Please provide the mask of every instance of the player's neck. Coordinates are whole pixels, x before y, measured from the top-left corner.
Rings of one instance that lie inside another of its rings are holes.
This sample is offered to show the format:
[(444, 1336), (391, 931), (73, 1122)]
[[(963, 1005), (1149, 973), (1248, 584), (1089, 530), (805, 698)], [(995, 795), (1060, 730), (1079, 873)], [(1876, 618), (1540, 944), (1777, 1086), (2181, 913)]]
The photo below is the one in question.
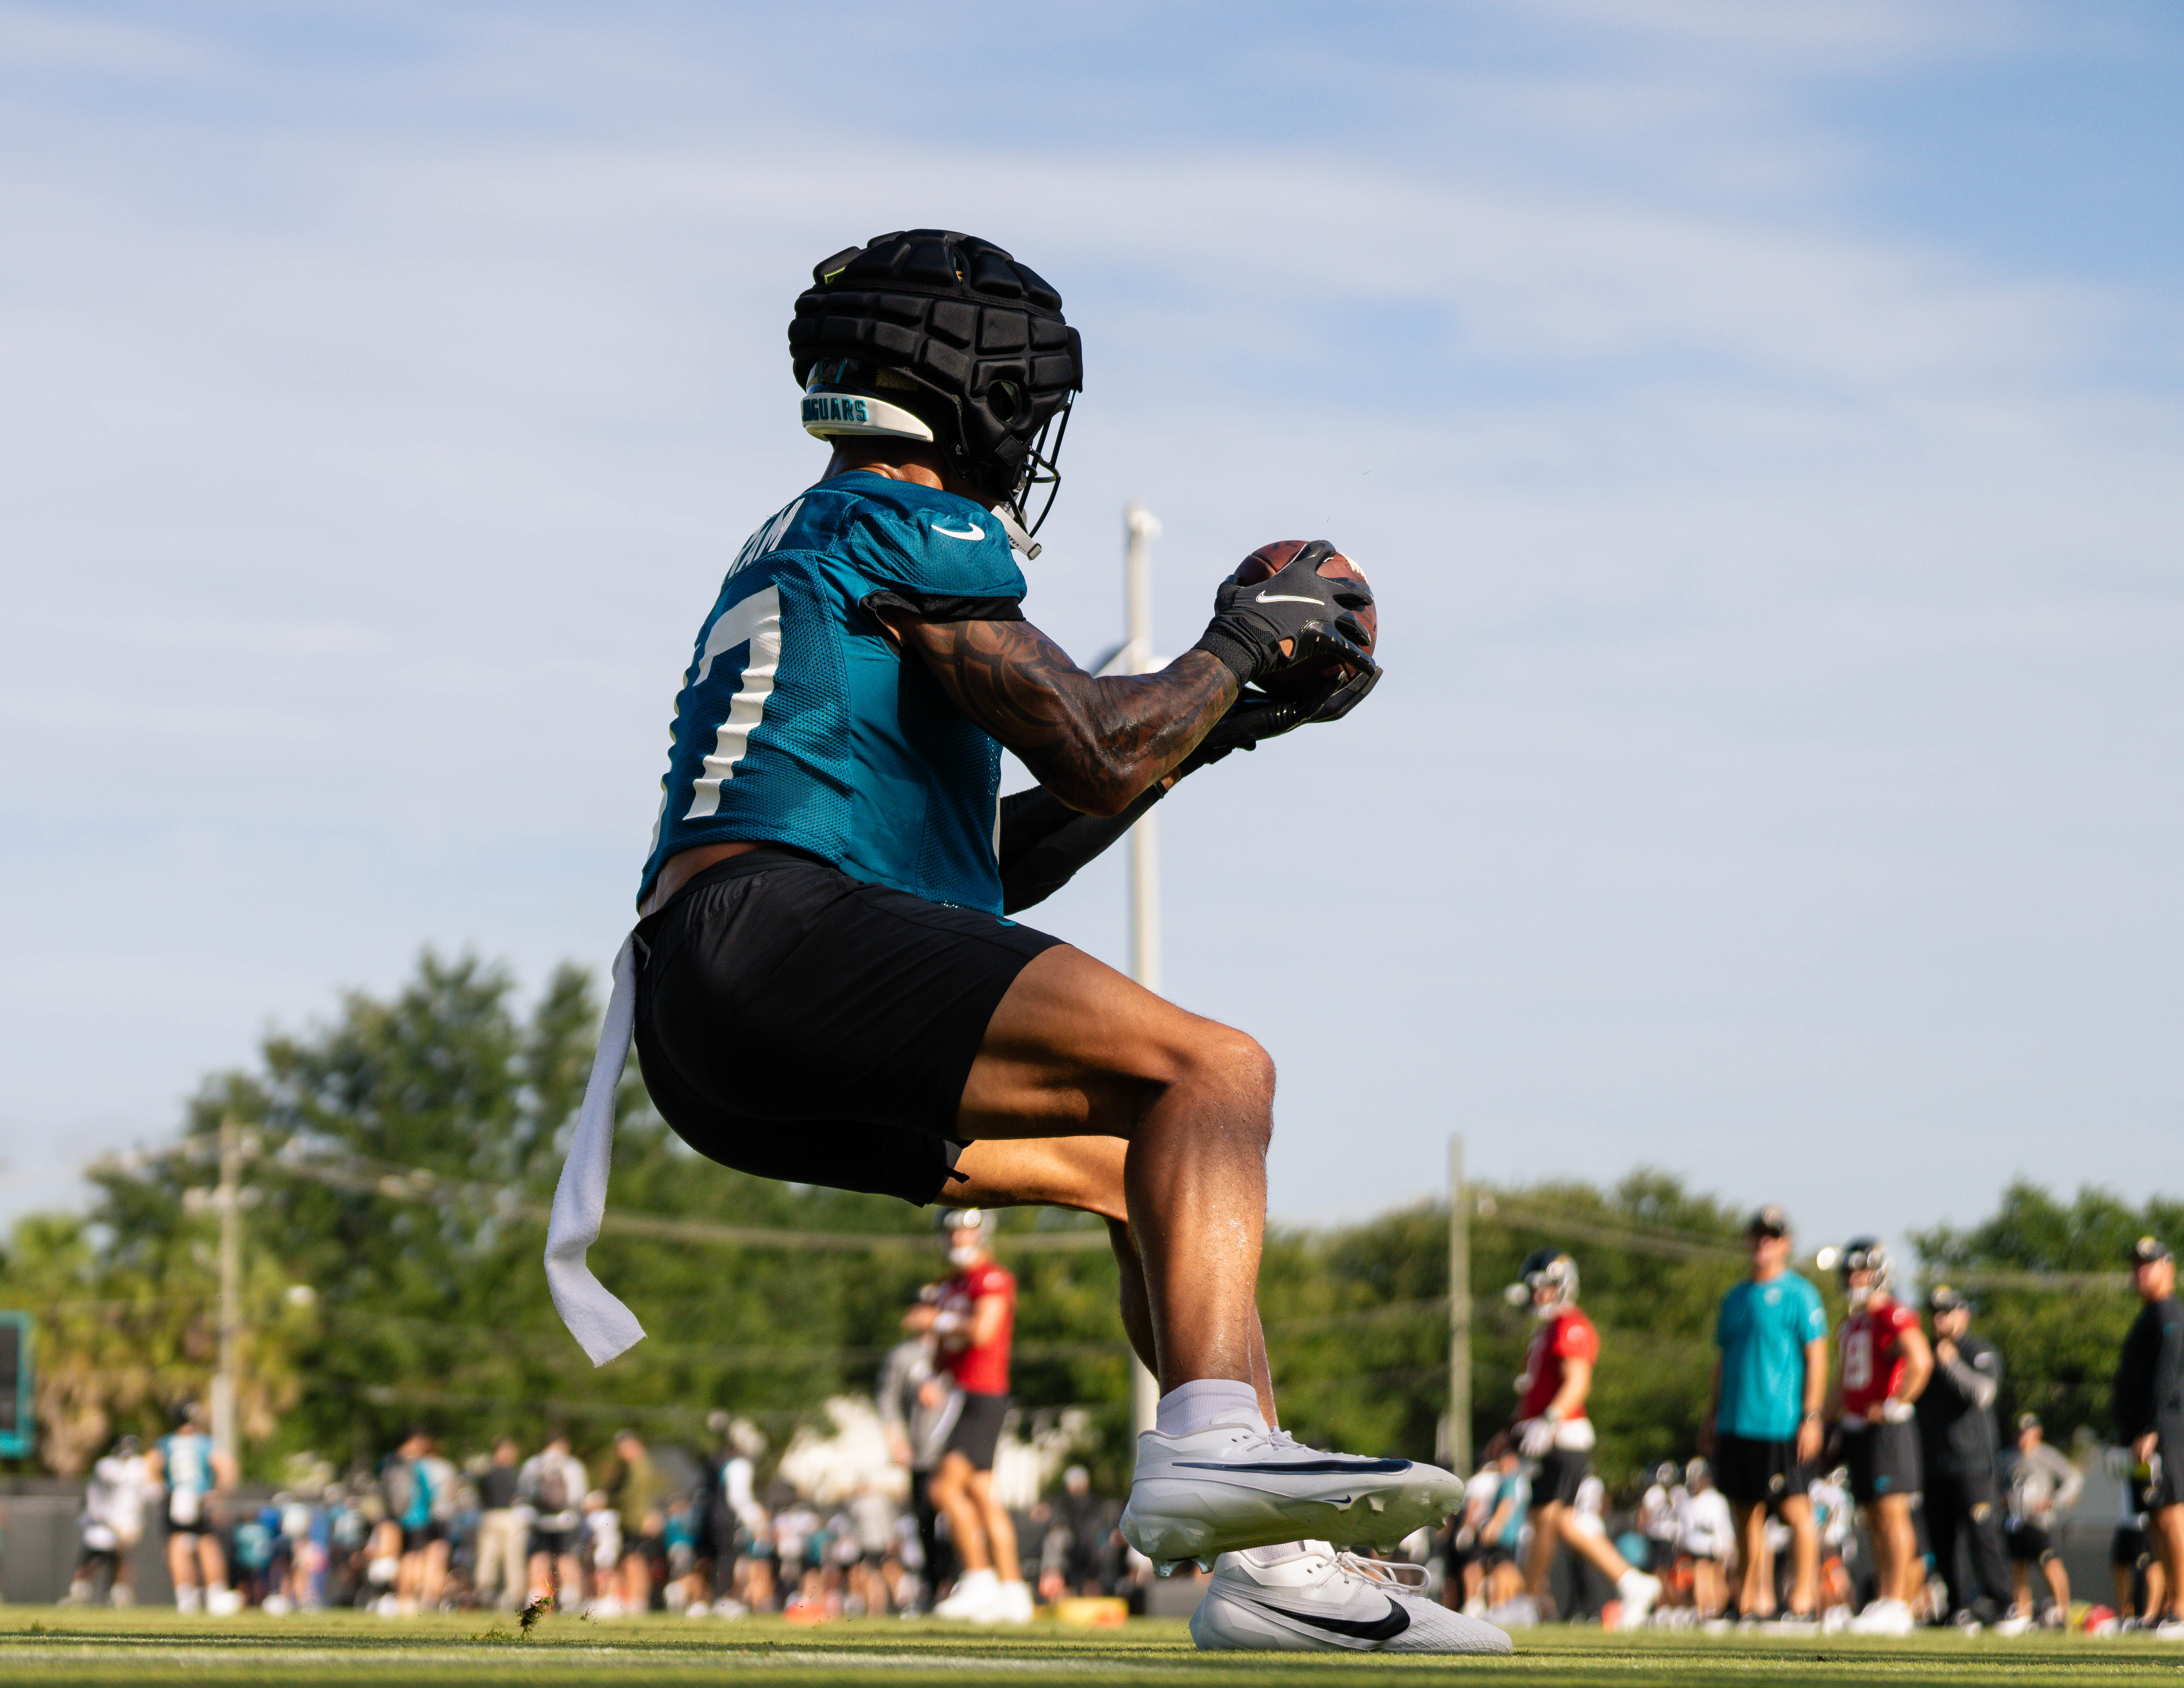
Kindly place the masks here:
[(867, 441), (844, 439), (836, 441), (822, 482), (852, 472), (866, 472), (978, 500), (974, 491), (949, 473), (937, 449), (909, 441), (879, 437)]

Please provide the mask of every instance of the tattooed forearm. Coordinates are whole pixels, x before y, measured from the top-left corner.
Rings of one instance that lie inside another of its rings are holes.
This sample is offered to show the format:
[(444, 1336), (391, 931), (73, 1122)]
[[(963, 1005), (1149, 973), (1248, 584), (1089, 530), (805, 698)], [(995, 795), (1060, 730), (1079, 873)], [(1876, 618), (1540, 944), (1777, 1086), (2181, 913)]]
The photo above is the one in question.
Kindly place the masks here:
[(1021, 758), (1050, 790), (1072, 806), (1094, 815), (1114, 815), (1188, 755), (1236, 699), (1240, 685), (1228, 668), (1207, 653), (1194, 650), (1156, 674), (1097, 679), (1079, 669), (1060, 647), (1026, 621), (894, 622), (907, 651), (915, 651), (959, 706)]

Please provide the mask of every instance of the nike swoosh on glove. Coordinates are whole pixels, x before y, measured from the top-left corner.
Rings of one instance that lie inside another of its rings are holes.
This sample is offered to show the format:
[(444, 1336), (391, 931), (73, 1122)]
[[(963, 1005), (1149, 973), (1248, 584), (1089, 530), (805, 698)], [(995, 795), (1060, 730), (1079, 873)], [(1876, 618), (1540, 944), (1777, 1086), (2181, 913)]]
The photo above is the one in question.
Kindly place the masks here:
[(1194, 648), (1208, 651), (1232, 670), (1243, 684), (1301, 663), (1334, 660), (1353, 677), (1377, 670), (1365, 648), (1365, 630), (1354, 612), (1374, 602), (1369, 587), (1353, 578), (1324, 578), (1317, 572), (1318, 564), (1338, 554), (1330, 541), (1318, 540), (1306, 545), (1284, 566), (1263, 580), (1245, 585), (1231, 576), (1217, 589), (1214, 616)]

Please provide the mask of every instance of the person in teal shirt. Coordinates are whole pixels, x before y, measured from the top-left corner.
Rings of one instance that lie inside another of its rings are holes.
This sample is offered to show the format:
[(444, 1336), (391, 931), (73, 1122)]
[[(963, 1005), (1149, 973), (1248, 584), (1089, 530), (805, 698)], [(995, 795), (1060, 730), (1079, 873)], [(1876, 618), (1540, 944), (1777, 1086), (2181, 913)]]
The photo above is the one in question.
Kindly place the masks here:
[(1752, 1274), (1724, 1298), (1714, 1333), (1718, 1354), (1700, 1446), (1734, 1512), (1743, 1567), (1740, 1612), (1747, 1618), (1772, 1615), (1774, 1591), (1764, 1537), (1767, 1513), (1777, 1513), (1793, 1534), (1794, 1573), (1790, 1616), (1809, 1620), (1818, 1613), (1818, 1541), (1808, 1490), (1822, 1440), (1821, 1407), (1828, 1381), (1828, 1324), (1820, 1294), (1810, 1282), (1790, 1270), (1791, 1227), (1782, 1209), (1771, 1204), (1755, 1212), (1746, 1228)]

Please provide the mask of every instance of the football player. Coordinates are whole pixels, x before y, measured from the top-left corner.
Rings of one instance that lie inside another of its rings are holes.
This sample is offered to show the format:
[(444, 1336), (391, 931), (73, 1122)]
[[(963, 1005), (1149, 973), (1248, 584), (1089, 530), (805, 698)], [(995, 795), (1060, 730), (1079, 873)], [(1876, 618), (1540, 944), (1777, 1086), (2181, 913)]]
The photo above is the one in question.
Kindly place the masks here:
[(2164, 1574), (2167, 1604), (2150, 1600), (2148, 1621), (2164, 1639), (2184, 1639), (2184, 1305), (2175, 1297), (2176, 1265), (2170, 1248), (2153, 1236), (2142, 1236), (2133, 1244), (2129, 1257), (2142, 1307), (2125, 1340), (2111, 1386), (2118, 1432), (2129, 1441), (2135, 1462), (2150, 1474), (2142, 1490), (2148, 1542)]
[[(677, 697), (659, 822), (636, 896), (641, 917), (616, 972), (648, 1088), (663, 1117), (699, 1153), (756, 1176), (961, 1206), (1060, 1205), (1106, 1218), (1122, 1273), (1124, 1328), (1163, 1389), (1156, 1429), (1142, 1436), (1123, 1534), (1159, 1567), (1315, 1536), (1393, 1542), (1452, 1511), (1463, 1490), (1456, 1476), (1407, 1459), (1353, 1459), (1300, 1446), (1279, 1431), (1254, 1296), (1263, 1233), (1273, 1066), (1251, 1038), (1176, 1007), (1073, 947), (1006, 917), (1063, 882), (1182, 777), (1239, 747), (1350, 710), (1378, 679), (1359, 619), (1370, 590), (1317, 572), (1334, 548), (1317, 541), (1265, 580), (1223, 582), (1200, 640), (1156, 674), (1095, 678), (1022, 616), (1036, 491), (1051, 503), (1059, 449), (1082, 376), (1081, 343), (1049, 283), (990, 241), (923, 228), (886, 234), (816, 265), (788, 331), (804, 427), (832, 451), (822, 474), (751, 534), (701, 623)], [(607, 1036), (566, 1171), (547, 1262), (558, 1302), (595, 1361), (622, 1351), (643, 1333), (581, 1264), (603, 1205), (616, 1037)], [(1004, 804), (997, 794), (1004, 747), (1033, 771), (1039, 787)], [(1328, 1612), (1380, 1611), (1385, 1602), (1329, 1591)], [(1280, 675), (1281, 699), (1245, 688)], [(1421, 1614), (1403, 1634), (1442, 1633)]]
[(1009, 1513), (993, 1496), (994, 1455), (1010, 1403), (1009, 1368), (1017, 1293), (1015, 1279), (991, 1256), (986, 1237), (986, 1216), (976, 1208), (944, 1213), (956, 1273), (912, 1308), (903, 1322), (906, 1329), (933, 1334), (939, 1362), (962, 1394), (929, 1489), (933, 1505), (947, 1518), (963, 1569), (954, 1592), (933, 1608), (936, 1617), (982, 1622), (1030, 1623), (1034, 1602), (1020, 1567), (1016, 1535)]
[(228, 1585), (226, 1554), (213, 1513), (217, 1500), (233, 1489), (239, 1477), (235, 1460), (214, 1445), (202, 1404), (191, 1401), (176, 1409), (175, 1429), (144, 1456), (148, 1481), (165, 1489), (167, 1519), (167, 1557), (178, 1611), (228, 1617), (241, 1609), (241, 1596)]
[(1844, 1248), (1839, 1268), (1851, 1314), (1840, 1333), (1840, 1369), (1832, 1393), (1854, 1501), (1870, 1513), (1877, 1596), (1851, 1623), (1856, 1632), (1904, 1635), (1915, 1628), (1914, 1603), (1924, 1599), (1924, 1570), (1911, 1510), (1923, 1483), (1914, 1404), (1933, 1373), (1933, 1355), (1917, 1315), (1891, 1296), (1892, 1265), (1884, 1245), (1872, 1238), (1858, 1238)]
[(1596, 1436), (1585, 1410), (1599, 1350), (1597, 1330), (1577, 1303), (1580, 1279), (1576, 1262), (1567, 1253), (1545, 1247), (1528, 1256), (1507, 1297), (1515, 1305), (1529, 1305), (1537, 1322), (1518, 1383), (1519, 1400), (1511, 1431), (1526, 1457), (1538, 1463), (1531, 1484), (1535, 1529), (1527, 1566), (1527, 1593), (1541, 1612), (1549, 1602), (1549, 1578), (1557, 1546), (1565, 1546), (1595, 1567), (1614, 1585), (1620, 1603), (1620, 1627), (1642, 1626), (1663, 1589), (1659, 1579), (1632, 1568), (1604, 1536), (1580, 1529), (1571, 1506), (1586, 1474)]

